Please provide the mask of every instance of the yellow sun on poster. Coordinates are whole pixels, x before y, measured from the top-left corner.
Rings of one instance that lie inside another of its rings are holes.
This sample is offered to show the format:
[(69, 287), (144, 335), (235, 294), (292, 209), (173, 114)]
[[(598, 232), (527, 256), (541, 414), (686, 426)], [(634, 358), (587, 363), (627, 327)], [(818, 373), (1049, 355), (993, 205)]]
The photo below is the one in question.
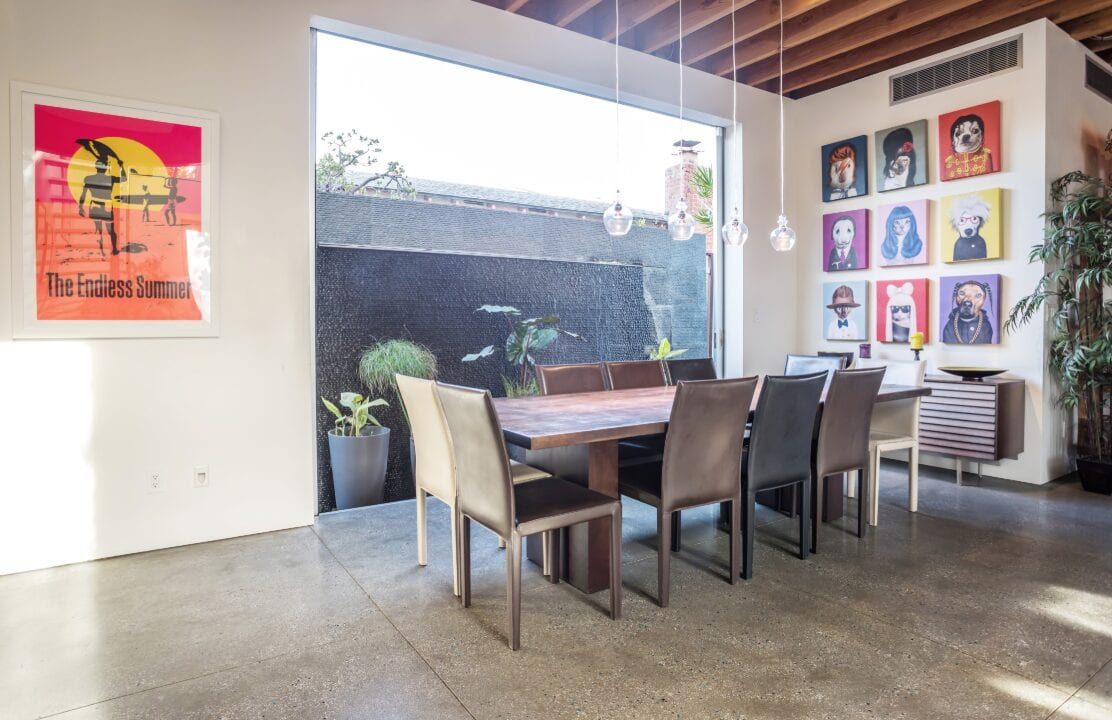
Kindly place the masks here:
[[(123, 192), (111, 196), (107, 202), (116, 207), (141, 207), (144, 203), (144, 196), (148, 191), (143, 186), (151, 187), (147, 178), (161, 178), (167, 176), (167, 169), (156, 153), (142, 143), (130, 138), (120, 137), (106, 137), (93, 139), (83, 138), (78, 141), (79, 148), (75, 151), (68, 164), (66, 178), (74, 201), (79, 202), (88, 177), (97, 172), (98, 155), (101, 162), (109, 166), (105, 170), (124, 168)], [(159, 179), (157, 184), (161, 187), (163, 181)]]

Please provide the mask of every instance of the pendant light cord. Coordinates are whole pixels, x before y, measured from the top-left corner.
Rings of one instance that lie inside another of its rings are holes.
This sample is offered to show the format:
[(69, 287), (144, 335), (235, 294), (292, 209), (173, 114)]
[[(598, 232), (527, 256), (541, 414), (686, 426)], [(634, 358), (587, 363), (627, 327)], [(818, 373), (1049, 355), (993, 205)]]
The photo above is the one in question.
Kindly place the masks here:
[[(737, 163), (740, 176), (740, 169), (742, 166), (742, 161), (738, 136), (738, 129), (736, 113), (737, 95), (737, 73), (736, 50), (736, 0), (731, 0), (731, 53), (733, 70), (732, 103), (732, 115), (734, 139), (735, 146), (737, 149)], [(739, 203), (735, 202), (735, 217), (737, 208)]]
[(679, 70), (680, 74), (679, 79), (679, 92), (680, 110), (679, 114), (680, 126), (679, 150), (681, 159), (681, 177), (682, 175), (682, 154), (684, 149), (683, 142), (684, 118), (683, 75), (683, 0), (679, 0), (679, 41), (678, 50)]
[(783, 5), (783, 0), (779, 1), (780, 19), (779, 67), (779, 92), (780, 114), (780, 216), (784, 215), (785, 175), (784, 168), (785, 164), (784, 159), (785, 152), (784, 135), (784, 112), (783, 79), (784, 75), (783, 66), (784, 34)]
[(620, 161), (620, 71), (619, 56), (620, 36), (619, 0), (615, 0), (614, 74), (615, 78), (615, 185), (620, 193), (621, 178)]

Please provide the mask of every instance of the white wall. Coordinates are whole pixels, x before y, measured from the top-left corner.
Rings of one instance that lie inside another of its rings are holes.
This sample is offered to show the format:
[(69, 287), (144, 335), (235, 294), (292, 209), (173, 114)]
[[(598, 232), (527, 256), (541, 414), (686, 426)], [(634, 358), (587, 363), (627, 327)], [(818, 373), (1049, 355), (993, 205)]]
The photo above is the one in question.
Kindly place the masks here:
[[(798, 302), (799, 312), (797, 350), (808, 353), (818, 349), (856, 350), (858, 342), (824, 341), (821, 309), (829, 299), (821, 298), (822, 283), (837, 280), (869, 280), (872, 296), (876, 279), (930, 277), (930, 339), (924, 354), (929, 371), (944, 365), (1002, 366), (1026, 381), (1025, 450), (1017, 461), (1003, 460), (998, 466), (986, 465), (984, 473), (1031, 483), (1043, 483), (1060, 474), (1065, 464), (1065, 445), (1045, 442), (1062, 434), (1062, 417), (1045, 395), (1044, 334), (1038, 323), (1002, 339), (1001, 345), (966, 347), (942, 344), (937, 312), (939, 276), (966, 273), (1001, 273), (1002, 316), (1020, 296), (1029, 292), (1043, 272), (1041, 266), (1027, 264), (1028, 248), (1041, 241), (1050, 150), (1047, 138), (1059, 132), (1047, 126), (1047, 91), (1061, 81), (1048, 75), (1047, 38), (1049, 32), (1059, 47), (1058, 29), (1041, 20), (941, 55), (870, 77), (800, 100), (791, 107), (791, 165), (796, 197)], [(879, 268), (874, 264), (880, 248), (871, 241), (871, 269), (833, 274), (822, 272), (821, 237), (823, 213), (862, 208), (921, 198), (931, 198), (930, 265), (904, 268)], [(992, 100), (1002, 101), (1002, 172), (959, 181), (939, 182), (937, 128), (939, 114)], [(939, 217), (938, 200), (943, 196), (996, 187), (1004, 188), (1004, 259), (948, 265), (940, 262), (940, 240), (948, 229)], [(888, 88), (888, 76), (1014, 36), (1023, 34), (1023, 65), (1020, 69), (891, 106)], [(928, 122), (928, 185), (876, 194), (874, 131), (925, 118)], [(869, 137), (870, 196), (823, 204), (820, 196), (820, 146), (862, 133)], [(885, 345), (875, 340), (875, 330), (870, 330), (874, 358), (911, 359), (905, 345)], [(952, 467), (949, 458), (924, 455), (924, 462)], [(871, 296), (869, 327), (875, 327), (875, 301)], [(1075, 142), (1077, 135), (1061, 134)]]
[[(137, 13), (134, 3), (106, 0), (79, 12), (62, 0), (0, 0), (0, 78), (215, 111), (221, 116), (220, 236), (222, 269), (221, 337), (201, 340), (11, 341), (11, 191), (8, 143), (0, 143), (0, 371), (0, 574), (107, 556), (308, 524), (315, 509), (310, 313), (311, 258), (310, 23), (313, 15), (488, 58), (526, 74), (575, 83), (609, 96), (613, 51), (604, 43), (464, 0), (253, 0), (150, 3)], [(789, 304), (765, 304), (763, 299), (794, 287), (794, 257), (774, 254), (763, 237), (775, 222), (777, 198), (766, 171), (775, 164), (775, 97), (741, 87), (738, 107), (745, 137), (744, 215), (754, 232), (743, 266), (737, 250), (726, 258), (728, 280), (745, 275), (744, 304), (762, 309), (743, 315), (739, 297), (727, 295), (727, 367), (734, 372), (764, 367), (791, 349), (795, 336), (795, 309)], [(658, 106), (675, 103), (674, 64), (629, 51), (623, 55), (623, 93)], [(699, 114), (729, 118), (729, 81), (690, 71), (685, 84), (685, 104)], [(192, 467), (209, 464), (213, 485), (200, 491), (191, 487)], [(147, 475), (159, 471), (169, 487), (158, 495), (146, 493)], [(0, 137), (9, 137), (8, 93), (0, 110)]]

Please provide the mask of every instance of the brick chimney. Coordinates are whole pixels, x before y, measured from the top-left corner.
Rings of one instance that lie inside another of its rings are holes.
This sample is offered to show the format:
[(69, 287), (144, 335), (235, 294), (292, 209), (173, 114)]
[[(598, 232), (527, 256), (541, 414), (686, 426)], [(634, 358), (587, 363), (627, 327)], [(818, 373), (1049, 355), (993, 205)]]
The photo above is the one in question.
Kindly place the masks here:
[[(665, 170), (665, 214), (669, 215), (674, 212), (677, 201), (682, 192), (688, 207), (688, 212), (693, 213), (704, 207), (704, 201), (700, 198), (690, 177), (698, 165), (698, 151), (694, 149), (700, 141), (682, 139), (672, 144), (677, 148), (678, 162)], [(696, 228), (696, 233), (706, 235), (706, 254), (714, 254), (713, 234), (710, 228), (699, 224)]]

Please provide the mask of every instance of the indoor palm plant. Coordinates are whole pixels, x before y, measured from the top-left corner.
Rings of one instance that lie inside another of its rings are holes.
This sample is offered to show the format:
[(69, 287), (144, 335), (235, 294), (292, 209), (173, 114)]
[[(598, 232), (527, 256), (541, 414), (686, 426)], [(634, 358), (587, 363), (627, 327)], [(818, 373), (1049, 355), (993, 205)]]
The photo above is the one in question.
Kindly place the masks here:
[(1077, 465), (1084, 488), (1107, 494), (1112, 492), (1112, 418), (1109, 411), (1112, 400), (1112, 223), (1112, 184), (1080, 172), (1072, 172), (1053, 181), (1049, 190), (1054, 206), (1047, 214), (1045, 242), (1032, 248), (1028, 261), (1044, 263), (1048, 269), (1031, 294), (1016, 302), (1004, 326), (1011, 332), (1037, 317), (1045, 304), (1050, 322), (1048, 364), (1059, 384), (1059, 405), (1077, 412)]

